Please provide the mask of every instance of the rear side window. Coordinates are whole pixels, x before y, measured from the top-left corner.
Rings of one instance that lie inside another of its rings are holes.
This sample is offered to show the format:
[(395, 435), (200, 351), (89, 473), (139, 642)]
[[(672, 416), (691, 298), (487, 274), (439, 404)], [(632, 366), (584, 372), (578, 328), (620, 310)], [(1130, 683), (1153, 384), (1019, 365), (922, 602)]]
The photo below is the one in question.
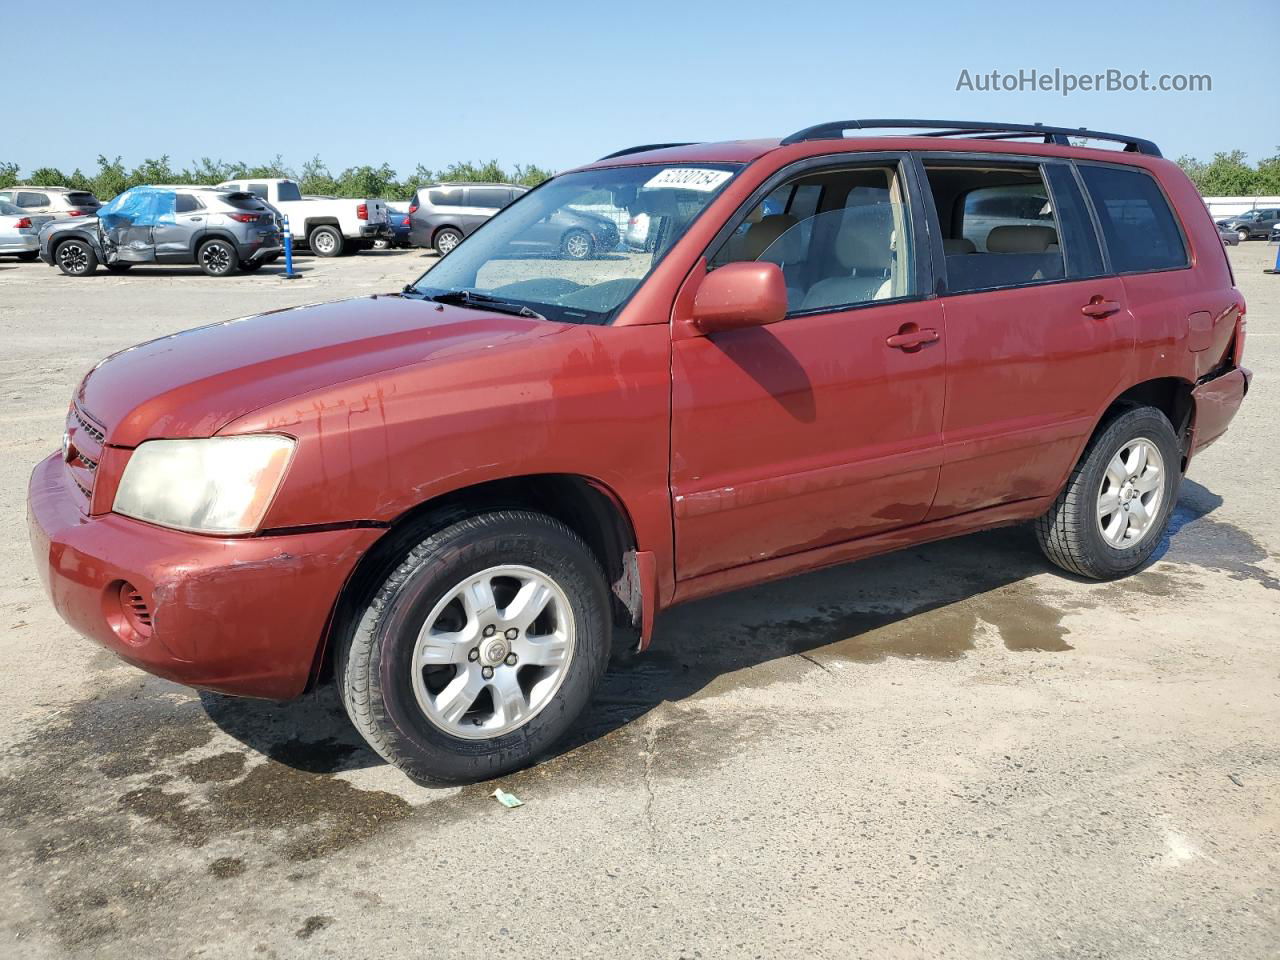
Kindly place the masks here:
[(191, 195), (179, 193), (175, 199), (175, 212), (180, 213), (189, 213), (204, 208), (198, 199)]
[(464, 206), (464, 191), (460, 188), (435, 188), (428, 192), (429, 202), (435, 206)]
[(248, 186), (248, 191), (254, 195), (262, 199), (266, 199), (268, 195), (268, 188), (266, 184), (256, 183), (250, 183)]
[(1008, 167), (994, 167), (983, 164), (952, 165), (926, 162), (926, 174), (941, 226), (949, 292), (955, 293), (1013, 287), (1063, 280), (1067, 275), (1063, 246), (1064, 233), (1053, 198), (1039, 165), (1022, 164)]
[(1081, 164), (1079, 169), (1098, 216), (1114, 273), (1129, 273), (1153, 271), (1186, 267), (1189, 261), (1181, 231), (1166, 198), (1154, 179), (1145, 172), (1106, 166)]
[[(282, 201), (296, 201), (302, 199), (299, 188), (294, 182), (283, 182), (278, 185), (278, 199)], [(260, 195), (265, 199), (267, 194)]]
[(510, 201), (511, 195), (509, 190), (498, 188), (469, 188), (468, 193), (468, 206), (475, 206), (487, 208), (499, 209), (507, 205)]
[(18, 191), (15, 202), (18, 206), (26, 208), (32, 208), (48, 206), (50, 202), (48, 196), (42, 193), (26, 192)]

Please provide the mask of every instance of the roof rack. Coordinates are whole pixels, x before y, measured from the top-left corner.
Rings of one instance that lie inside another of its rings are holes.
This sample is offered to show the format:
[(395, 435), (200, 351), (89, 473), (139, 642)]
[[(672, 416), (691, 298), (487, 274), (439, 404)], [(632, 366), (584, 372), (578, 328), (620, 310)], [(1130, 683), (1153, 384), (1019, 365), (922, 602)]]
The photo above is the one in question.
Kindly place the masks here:
[(846, 130), (895, 129), (921, 129), (930, 131), (922, 135), (936, 137), (964, 136), (983, 134), (982, 139), (1020, 139), (1028, 137), (1042, 137), (1044, 142), (1068, 146), (1072, 137), (1122, 143), (1126, 151), (1158, 157), (1162, 155), (1157, 145), (1152, 141), (1127, 135), (1102, 132), (1084, 128), (1072, 128), (1049, 126), (1040, 123), (1028, 124), (968, 121), (903, 119), (859, 119), (823, 123), (802, 129), (781, 140), (783, 146), (805, 141), (843, 138)]
[(598, 162), (637, 153), (661, 149), (693, 145), (694, 142), (670, 142), (666, 143), (656, 143), (639, 145), (623, 149), (599, 158)]

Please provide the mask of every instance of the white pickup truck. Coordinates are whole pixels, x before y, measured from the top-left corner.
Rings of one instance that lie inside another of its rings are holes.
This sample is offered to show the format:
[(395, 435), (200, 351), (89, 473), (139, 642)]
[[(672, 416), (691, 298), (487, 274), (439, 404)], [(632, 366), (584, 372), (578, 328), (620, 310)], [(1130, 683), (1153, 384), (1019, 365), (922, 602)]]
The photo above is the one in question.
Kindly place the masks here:
[(264, 200), (288, 217), (290, 230), (295, 240), (305, 243), (317, 256), (332, 257), (371, 248), (375, 240), (391, 236), (387, 221), (387, 206), (382, 200), (303, 197), (297, 182), (283, 178), (253, 178), (222, 182), (216, 186), (250, 192)]

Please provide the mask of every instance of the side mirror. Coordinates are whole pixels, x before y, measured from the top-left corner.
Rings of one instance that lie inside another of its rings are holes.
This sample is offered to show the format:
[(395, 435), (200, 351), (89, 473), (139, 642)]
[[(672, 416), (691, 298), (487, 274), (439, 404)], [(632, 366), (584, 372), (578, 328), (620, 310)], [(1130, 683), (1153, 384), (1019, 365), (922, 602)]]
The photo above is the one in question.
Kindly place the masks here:
[(750, 261), (729, 263), (707, 274), (703, 279), (695, 295), (690, 321), (699, 332), (706, 334), (771, 324), (784, 319), (787, 309), (787, 293), (784, 275), (780, 266), (769, 262)]

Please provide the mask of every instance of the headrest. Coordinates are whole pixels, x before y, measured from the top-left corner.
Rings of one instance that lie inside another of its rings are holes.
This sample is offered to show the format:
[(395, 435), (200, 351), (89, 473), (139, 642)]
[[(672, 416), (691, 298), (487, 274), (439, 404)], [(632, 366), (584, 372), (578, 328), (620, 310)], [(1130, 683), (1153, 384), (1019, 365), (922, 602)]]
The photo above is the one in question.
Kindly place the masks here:
[(846, 208), (840, 230), (835, 239), (834, 253), (839, 263), (846, 269), (862, 272), (881, 272), (891, 267), (893, 254), (893, 227), (892, 212), (886, 203)]
[(993, 228), (988, 235), (986, 245), (989, 253), (1044, 253), (1050, 245), (1059, 243), (1055, 228), (1044, 226), (1014, 225), (1006, 225)]
[[(744, 253), (749, 260), (758, 260), (763, 257), (771, 262), (782, 263), (796, 262), (804, 257), (801, 247), (801, 231), (791, 229), (800, 222), (794, 217), (783, 213), (764, 217), (749, 227), (744, 243)], [(785, 235), (781, 242), (776, 242)]]
[(959, 255), (976, 253), (976, 245), (970, 240), (966, 238), (944, 238), (942, 242), (945, 255)]

